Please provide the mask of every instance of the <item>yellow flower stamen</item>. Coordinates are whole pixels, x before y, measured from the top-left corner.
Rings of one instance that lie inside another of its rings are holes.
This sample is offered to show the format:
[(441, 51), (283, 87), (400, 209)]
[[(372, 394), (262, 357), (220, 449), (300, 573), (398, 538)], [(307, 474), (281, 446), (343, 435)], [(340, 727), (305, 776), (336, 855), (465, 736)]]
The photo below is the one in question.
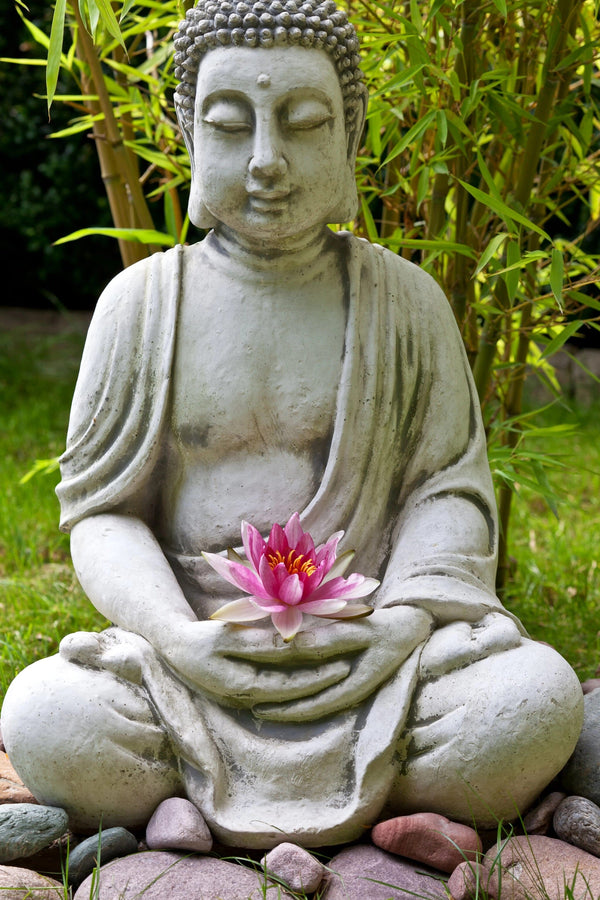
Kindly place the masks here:
[(277, 565), (283, 563), (289, 574), (298, 574), (303, 573), (309, 576), (313, 574), (317, 568), (313, 561), (310, 557), (305, 559), (303, 554), (296, 554), (294, 550), (290, 550), (285, 558), (280, 551), (272, 551), (267, 554), (267, 560), (271, 569), (275, 569)]

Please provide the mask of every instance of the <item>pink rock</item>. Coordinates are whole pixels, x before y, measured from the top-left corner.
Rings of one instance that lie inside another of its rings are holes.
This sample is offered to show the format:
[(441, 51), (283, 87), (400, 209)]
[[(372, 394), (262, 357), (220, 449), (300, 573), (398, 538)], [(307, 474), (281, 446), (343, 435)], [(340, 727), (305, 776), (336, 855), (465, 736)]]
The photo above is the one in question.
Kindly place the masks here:
[(317, 890), (325, 874), (325, 868), (315, 857), (299, 846), (291, 843), (282, 843), (266, 854), (261, 863), (267, 870), (269, 874), (273, 875), (291, 889), (297, 892), (313, 893)]
[(28, 803), (37, 804), (36, 800), (29, 790), (25, 787), (22, 781), (12, 766), (6, 753), (0, 751), (0, 804), (11, 803)]
[(372, 831), (372, 840), (378, 846), (388, 851), (426, 864), (441, 871), (450, 873), (464, 861), (475, 859), (482, 849), (481, 842), (475, 830), (465, 825), (450, 821), (443, 816), (432, 813), (417, 813), (412, 815), (397, 817), (383, 822), (375, 826)]
[(63, 886), (53, 879), (39, 874), (29, 869), (17, 867), (0, 865), (0, 897), (4, 900), (24, 900), (24, 898), (36, 898), (36, 900), (61, 900), (65, 896)]
[(372, 845), (359, 844), (348, 847), (335, 856), (328, 865), (328, 872), (318, 893), (319, 900), (418, 900), (448, 900), (441, 872), (395, 857)]
[(74, 900), (90, 900), (91, 895), (97, 900), (210, 900), (262, 900), (266, 897), (281, 900), (293, 900), (292, 896), (276, 886), (265, 884), (264, 875), (243, 866), (205, 856), (186, 856), (179, 853), (158, 851), (139, 853), (112, 862), (100, 869), (97, 893), (91, 894), (92, 875), (85, 879), (76, 892)]
[(514, 836), (504, 843), (501, 850), (492, 847), (485, 855), (484, 865), (489, 868), (502, 866), (501, 900), (563, 900), (567, 896), (582, 900), (596, 900), (600, 895), (600, 859), (578, 848), (559, 840), (539, 835)]
[(547, 834), (551, 826), (554, 813), (560, 804), (567, 796), (564, 792), (555, 791), (549, 794), (535, 807), (526, 815), (523, 821), (524, 830), (528, 834)]
[(592, 678), (582, 682), (581, 688), (584, 694), (588, 694), (597, 689), (600, 688), (600, 678)]
[(160, 803), (148, 823), (146, 831), (146, 842), (149, 850), (165, 850), (169, 849), (184, 850), (201, 853), (208, 853), (212, 848), (212, 837), (205, 821), (198, 809), (188, 800), (184, 798), (172, 797), (167, 799)]
[(498, 877), (497, 870), (490, 872), (483, 864), (476, 862), (464, 861), (455, 869), (447, 883), (447, 887), (453, 900), (475, 900), (482, 897), (496, 898), (498, 891)]

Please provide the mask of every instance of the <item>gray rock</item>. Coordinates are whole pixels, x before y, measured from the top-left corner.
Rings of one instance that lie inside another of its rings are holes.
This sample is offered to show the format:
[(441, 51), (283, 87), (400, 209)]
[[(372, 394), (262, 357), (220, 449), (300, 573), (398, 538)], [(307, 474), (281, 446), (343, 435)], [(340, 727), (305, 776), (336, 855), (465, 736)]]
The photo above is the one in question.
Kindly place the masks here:
[(94, 870), (100, 860), (100, 865), (107, 863), (119, 857), (124, 857), (137, 852), (138, 846), (138, 840), (132, 833), (121, 827), (113, 827), (105, 830), (84, 840), (69, 852), (68, 879), (70, 884), (78, 884)]
[(554, 830), (559, 838), (596, 856), (600, 856), (600, 809), (594, 802), (582, 797), (572, 796), (567, 798), (558, 806), (553, 818)]
[(561, 784), (568, 793), (584, 797), (600, 805), (600, 691), (594, 691), (584, 696), (584, 720), (582, 730), (574, 752), (560, 775)]
[(271, 850), (260, 863), (267, 869), (268, 873), (285, 883), (292, 891), (311, 893), (317, 890), (325, 874), (325, 868), (317, 859), (304, 849), (295, 844), (284, 842)]
[(8, 803), (0, 806), (0, 864), (16, 859), (30, 856), (47, 847), (68, 830), (68, 818), (66, 812), (59, 808), (21, 803)]
[[(99, 878), (98, 893), (94, 894), (95, 900), (144, 900), (213, 900), (264, 900), (265, 896), (285, 900), (293, 900), (291, 895), (274, 887), (264, 893), (264, 875), (243, 866), (204, 856), (188, 856), (168, 851), (148, 851), (117, 860), (101, 868)], [(75, 893), (74, 900), (89, 900), (93, 876), (88, 876)]]
[(440, 873), (419, 864), (412, 864), (371, 845), (357, 845), (345, 849), (332, 859), (328, 866), (329, 873), (324, 880), (325, 888), (321, 895), (321, 900), (382, 900), (408, 900), (416, 895), (420, 898), (443, 898), (447, 900), (444, 876)]
[(64, 890), (62, 885), (53, 879), (39, 874), (29, 869), (19, 867), (5, 866), (0, 866), (0, 897), (4, 900), (25, 900), (29, 898), (33, 900), (64, 900)]
[(146, 833), (146, 843), (151, 850), (167, 849), (184, 850), (201, 853), (209, 853), (212, 847), (212, 837), (205, 821), (198, 809), (188, 800), (184, 798), (175, 797), (167, 799), (160, 803), (148, 823)]
[(528, 834), (547, 834), (552, 823), (553, 816), (560, 803), (568, 796), (563, 792), (556, 791), (547, 795), (538, 805), (528, 812), (523, 821), (524, 830)]

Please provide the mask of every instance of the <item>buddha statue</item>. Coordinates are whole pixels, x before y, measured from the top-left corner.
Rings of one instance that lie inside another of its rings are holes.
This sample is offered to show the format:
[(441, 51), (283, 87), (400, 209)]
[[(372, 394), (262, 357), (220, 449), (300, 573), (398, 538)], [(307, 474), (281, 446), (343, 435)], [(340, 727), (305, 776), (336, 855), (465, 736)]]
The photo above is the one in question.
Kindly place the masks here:
[[(121, 272), (104, 291), (91, 324), (75, 392), (58, 493), (78, 578), (92, 603), (113, 625), (104, 632), (68, 635), (56, 655), (26, 668), (9, 687), (2, 713), (2, 733), (13, 765), (40, 802), (65, 808), (75, 829), (143, 824), (165, 797), (185, 795), (199, 808), (216, 838), (234, 847), (267, 848), (287, 839), (309, 847), (352, 841), (383, 816), (429, 810), (486, 827), (524, 811), (564, 765), (575, 746), (582, 722), (582, 692), (573, 670), (551, 647), (532, 641), (494, 594), (498, 525), (478, 400), (451, 307), (433, 280), (415, 265), (376, 245), (327, 227), (353, 219), (357, 205), (354, 168), (367, 102), (354, 29), (332, 0), (199, 0), (175, 36), (178, 115), (192, 162), (191, 220), (210, 232), (201, 242), (157, 254)], [(274, 523), (293, 523), (322, 542), (335, 532), (341, 550), (355, 549), (354, 569), (380, 584), (368, 600), (373, 615), (356, 619), (306, 617), (290, 640), (267, 617), (240, 625), (210, 617), (242, 593), (219, 576), (203, 556), (239, 546), (241, 521), (265, 535)]]

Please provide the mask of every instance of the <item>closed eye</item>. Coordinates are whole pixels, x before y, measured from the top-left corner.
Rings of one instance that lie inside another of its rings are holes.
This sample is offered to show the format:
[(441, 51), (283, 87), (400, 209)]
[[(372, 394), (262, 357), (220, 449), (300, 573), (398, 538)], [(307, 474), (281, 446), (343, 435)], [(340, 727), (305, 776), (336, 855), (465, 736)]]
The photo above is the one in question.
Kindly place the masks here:
[(239, 101), (220, 98), (209, 105), (203, 117), (203, 122), (218, 131), (226, 133), (246, 133), (252, 130), (252, 117), (245, 105)]
[(329, 107), (324, 102), (312, 98), (310, 99), (292, 101), (288, 106), (285, 117), (287, 127), (293, 130), (308, 130), (317, 129), (329, 122), (333, 120), (334, 117)]

